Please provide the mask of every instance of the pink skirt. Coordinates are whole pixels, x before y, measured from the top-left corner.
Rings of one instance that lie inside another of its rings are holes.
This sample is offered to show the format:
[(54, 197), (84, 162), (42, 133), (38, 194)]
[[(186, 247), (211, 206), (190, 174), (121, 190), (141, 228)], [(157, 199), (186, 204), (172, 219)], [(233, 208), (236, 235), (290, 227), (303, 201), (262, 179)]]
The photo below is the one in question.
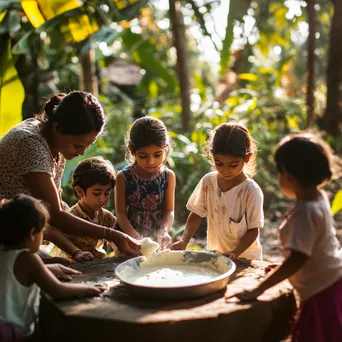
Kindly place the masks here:
[(342, 277), (339, 280), (329, 287), (321, 292), (313, 296), (304, 302), (300, 310), (298, 321), (296, 323), (292, 336), (292, 342), (342, 342)]
[(26, 336), (22, 334), (17, 330), (13, 324), (4, 321), (0, 321), (0, 342), (29, 342), (33, 341), (31, 338)]

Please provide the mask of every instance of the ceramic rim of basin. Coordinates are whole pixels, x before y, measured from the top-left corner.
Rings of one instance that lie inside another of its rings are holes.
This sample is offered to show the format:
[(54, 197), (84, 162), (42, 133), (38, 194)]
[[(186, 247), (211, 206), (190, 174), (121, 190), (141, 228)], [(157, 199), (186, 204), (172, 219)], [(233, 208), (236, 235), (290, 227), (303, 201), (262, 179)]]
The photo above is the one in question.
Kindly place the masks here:
[[(132, 283), (125, 275), (124, 269), (130, 268), (135, 269), (139, 268), (141, 263), (146, 262), (146, 258), (142, 256), (136, 257), (126, 261), (117, 266), (115, 270), (115, 275), (128, 289), (132, 293), (143, 296), (153, 298), (166, 298), (181, 299), (201, 297), (223, 290), (227, 285), (230, 277), (235, 271), (236, 267), (235, 263), (227, 257), (209, 252), (195, 251), (184, 251), (171, 251), (168, 253), (175, 253), (180, 254), (182, 261), (179, 265), (202, 266), (201, 264), (209, 262), (218, 269), (217, 262), (219, 261), (224, 263), (228, 270), (210, 280), (204, 281), (196, 284), (166, 287), (141, 285)], [(159, 252), (152, 256), (156, 259), (165, 252)], [(163, 267), (170, 265), (176, 265), (173, 263), (165, 264), (154, 264)], [(207, 267), (210, 269), (216, 269), (213, 267)]]

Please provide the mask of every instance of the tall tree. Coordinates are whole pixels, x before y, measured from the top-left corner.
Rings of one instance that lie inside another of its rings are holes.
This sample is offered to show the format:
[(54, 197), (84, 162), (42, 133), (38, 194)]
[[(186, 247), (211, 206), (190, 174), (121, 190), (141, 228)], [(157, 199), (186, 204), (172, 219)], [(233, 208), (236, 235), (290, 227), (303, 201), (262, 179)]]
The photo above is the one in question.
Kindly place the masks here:
[(190, 92), (190, 75), (188, 61), (187, 43), (184, 23), (181, 11), (181, 2), (178, 0), (169, 0), (170, 14), (170, 19), (171, 23), (174, 46), (177, 52), (177, 73), (179, 81), (180, 89), (180, 94), (182, 106), (182, 131), (187, 132), (191, 130), (191, 125), (192, 115), (190, 105), (191, 105)]
[(307, 49), (308, 54), (307, 67), (307, 90), (306, 97), (307, 119), (307, 127), (309, 127), (313, 124), (315, 115), (314, 112), (314, 100), (315, 78), (315, 45), (316, 36), (315, 38), (316, 30), (316, 21), (315, 4), (315, 0), (307, 0), (308, 19), (309, 31)]
[(334, 12), (331, 24), (329, 53), (328, 57), (327, 80), (327, 103), (325, 112), (321, 122), (321, 128), (325, 130), (336, 137), (340, 132), (340, 125), (342, 122), (342, 93), (340, 89), (342, 85), (342, 46), (341, 42), (342, 32), (342, 1), (338, 0), (332, 0), (334, 8)]
[(89, 92), (96, 96), (98, 95), (98, 84), (95, 65), (95, 52), (93, 48), (90, 49), (90, 50), (82, 54), (81, 53), (80, 60), (81, 69), (80, 80), (80, 89), (84, 91)]

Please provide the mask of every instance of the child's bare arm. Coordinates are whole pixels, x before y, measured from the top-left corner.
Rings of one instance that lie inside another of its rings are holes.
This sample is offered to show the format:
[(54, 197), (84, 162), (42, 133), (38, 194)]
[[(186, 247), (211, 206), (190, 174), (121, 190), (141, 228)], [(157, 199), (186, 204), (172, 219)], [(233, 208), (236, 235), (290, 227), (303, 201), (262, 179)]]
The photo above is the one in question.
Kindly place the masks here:
[(247, 290), (237, 294), (233, 296), (237, 296), (240, 300), (250, 300), (256, 298), (268, 289), (288, 278), (299, 270), (304, 264), (308, 258), (305, 254), (292, 250), (290, 256), (273, 272), (269, 275), (267, 277), (262, 283), (260, 283), (258, 287), (252, 290)]
[(88, 261), (93, 259), (95, 257), (89, 252), (85, 252), (80, 249), (73, 244), (62, 232), (57, 229), (50, 226), (47, 226), (44, 231), (44, 239), (45, 239), (52, 242), (58, 247), (64, 251), (71, 256), (72, 259), (76, 261)]
[(42, 261), (36, 253), (24, 252), (18, 256), (15, 266), (17, 270), (24, 270), (27, 276), (28, 285), (35, 283), (47, 294), (56, 299), (71, 298), (71, 297), (89, 295), (96, 295), (104, 291), (106, 287), (102, 285), (97, 286), (93, 285), (63, 283), (58, 280), (48, 268), (44, 265)]
[(234, 250), (223, 253), (223, 255), (225, 255), (232, 258), (237, 257), (241, 254), (255, 241), (257, 237), (259, 232), (259, 228), (252, 228), (247, 231), (245, 235), (241, 238), (240, 242), (236, 248)]
[(196, 214), (192, 212), (188, 216), (185, 229), (181, 240), (173, 244), (171, 248), (172, 249), (180, 250), (185, 249), (190, 240), (197, 230), (202, 220), (202, 217), (201, 217)]
[(176, 182), (175, 175), (171, 170), (168, 174), (168, 186), (165, 192), (164, 196), (164, 200), (163, 215), (161, 221), (160, 227), (158, 233), (158, 237), (160, 241), (158, 241), (162, 247), (166, 247), (171, 241), (171, 239), (168, 233), (173, 223), (174, 219), (174, 206), (175, 190)]
[(125, 180), (123, 175), (120, 171), (116, 176), (115, 197), (115, 208), (117, 220), (120, 227), (124, 232), (134, 238), (138, 239), (141, 237), (138, 233), (133, 227), (129, 221), (126, 212), (126, 187)]
[(81, 274), (81, 272), (65, 266), (61, 264), (56, 263), (54, 264), (49, 264), (45, 266), (58, 278), (58, 279), (66, 281), (71, 281), (75, 275), (77, 275), (76, 276)]

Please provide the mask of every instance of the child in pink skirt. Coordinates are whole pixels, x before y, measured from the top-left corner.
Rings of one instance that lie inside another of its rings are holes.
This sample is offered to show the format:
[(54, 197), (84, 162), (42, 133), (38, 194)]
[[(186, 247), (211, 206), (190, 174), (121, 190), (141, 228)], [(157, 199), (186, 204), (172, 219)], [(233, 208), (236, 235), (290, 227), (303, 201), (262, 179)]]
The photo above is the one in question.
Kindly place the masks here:
[(287, 197), (296, 199), (296, 204), (280, 227), (280, 239), (285, 252), (286, 260), (255, 289), (244, 291), (236, 296), (242, 300), (250, 300), (256, 298), (269, 288), (288, 278), (291, 283), (299, 293), (301, 300), (300, 314), (295, 326), (292, 337), (292, 342), (342, 342), (342, 259), (340, 247), (338, 243), (328, 200), (318, 188), (332, 178), (331, 151), (327, 145), (310, 134), (300, 134), (283, 139), (276, 150), (275, 159), (277, 165), (279, 186), (281, 190)]

